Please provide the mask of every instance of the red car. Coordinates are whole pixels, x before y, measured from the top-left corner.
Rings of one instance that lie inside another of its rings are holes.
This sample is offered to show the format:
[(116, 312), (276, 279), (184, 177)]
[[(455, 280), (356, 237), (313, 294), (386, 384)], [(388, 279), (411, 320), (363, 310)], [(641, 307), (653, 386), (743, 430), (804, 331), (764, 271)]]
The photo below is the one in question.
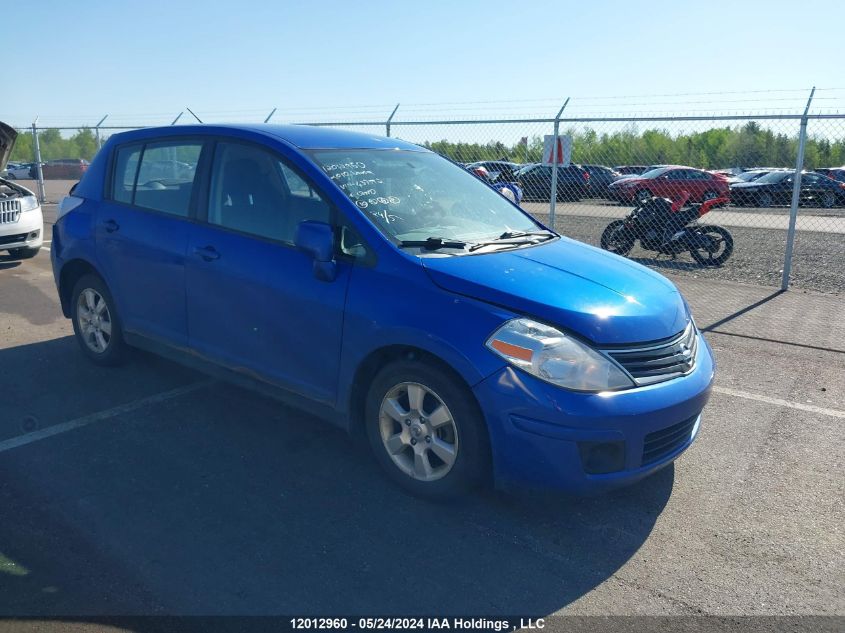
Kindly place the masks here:
[(653, 169), (639, 176), (621, 179), (610, 184), (607, 188), (613, 197), (626, 202), (641, 202), (652, 196), (663, 197), (676, 200), (684, 190), (690, 194), (690, 201), (699, 202), (719, 197), (730, 198), (729, 184), (726, 177), (698, 169), (681, 166), (670, 166)]
[(66, 179), (79, 180), (88, 168), (89, 162), (83, 159), (61, 159), (57, 160), (52, 160), (42, 165), (42, 172), (44, 179)]

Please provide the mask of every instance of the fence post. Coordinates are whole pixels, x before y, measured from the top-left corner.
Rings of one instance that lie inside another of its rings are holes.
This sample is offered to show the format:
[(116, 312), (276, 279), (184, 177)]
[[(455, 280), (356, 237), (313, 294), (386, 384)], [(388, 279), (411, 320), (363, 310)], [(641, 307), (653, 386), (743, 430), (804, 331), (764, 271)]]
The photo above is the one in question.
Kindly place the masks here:
[(46, 196), (44, 184), (41, 155), (37, 126), (37, 118), (32, 124), (33, 143), (38, 189), (38, 195), (40, 203), (43, 204), (46, 202)]
[(102, 146), (100, 134), (100, 127), (109, 115), (107, 114), (96, 124), (95, 129), (96, 139), (98, 150), (99, 151)]
[(781, 289), (784, 291), (788, 290), (792, 261), (798, 209), (800, 198), (800, 192), (807, 134), (808, 113), (815, 91), (815, 87), (813, 87), (809, 96), (806, 107), (800, 122), (799, 139), (793, 188), (791, 201), (789, 222), (784, 261)]
[(569, 101), (568, 97), (554, 119), (552, 159), (553, 163), (552, 172), (552, 177), (550, 195), (550, 205), (549, 222), (551, 230), (555, 230), (555, 224), (556, 204), (557, 200), (556, 192), (558, 177), (558, 161), (559, 159), (557, 139), (559, 134), (559, 128), (560, 118)]
[(386, 127), (386, 136), (389, 137), (391, 136), (391, 122), (398, 109), (400, 105), (398, 102), (395, 107), (385, 123)]

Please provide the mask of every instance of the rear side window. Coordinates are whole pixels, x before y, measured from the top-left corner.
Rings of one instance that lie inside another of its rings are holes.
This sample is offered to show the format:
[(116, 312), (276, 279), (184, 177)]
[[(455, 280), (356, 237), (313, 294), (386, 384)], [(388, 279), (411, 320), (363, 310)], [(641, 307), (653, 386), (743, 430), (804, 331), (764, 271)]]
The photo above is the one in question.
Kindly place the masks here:
[(188, 216), (192, 190), (202, 146), (201, 142), (163, 142), (147, 144), (142, 155), (135, 188), (134, 205), (184, 217)]
[(134, 185), (141, 153), (143, 145), (128, 146), (118, 149), (115, 161), (114, 177), (112, 185), (112, 198), (116, 201), (128, 204), (132, 203)]
[(198, 164), (203, 145), (201, 141), (161, 141), (143, 145), (127, 146), (117, 150), (112, 186), (112, 198), (120, 202), (182, 217), (188, 217), (192, 192)]

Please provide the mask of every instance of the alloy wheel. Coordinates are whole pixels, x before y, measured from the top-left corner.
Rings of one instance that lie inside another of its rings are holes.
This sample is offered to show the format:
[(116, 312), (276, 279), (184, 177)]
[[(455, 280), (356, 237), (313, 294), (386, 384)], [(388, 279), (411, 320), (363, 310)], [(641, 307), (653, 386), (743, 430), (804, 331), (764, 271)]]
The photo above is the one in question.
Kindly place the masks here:
[(98, 354), (104, 353), (107, 349), (111, 340), (112, 332), (112, 319), (106, 301), (100, 293), (91, 288), (87, 288), (79, 294), (77, 305), (77, 317), (79, 329), (82, 335), (82, 339), (90, 350)]
[(379, 412), (379, 431), (383, 446), (393, 462), (400, 470), (413, 479), (429, 482), (440, 479), (450, 472), (458, 456), (458, 432), (451, 412), (441, 398), (430, 387), (414, 382), (403, 382), (390, 389), (382, 400)]

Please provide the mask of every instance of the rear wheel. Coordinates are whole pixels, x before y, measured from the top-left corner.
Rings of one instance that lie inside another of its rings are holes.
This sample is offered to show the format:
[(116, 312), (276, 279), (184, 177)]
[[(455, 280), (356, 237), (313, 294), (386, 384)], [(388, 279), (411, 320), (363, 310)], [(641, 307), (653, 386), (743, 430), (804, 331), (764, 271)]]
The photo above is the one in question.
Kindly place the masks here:
[(722, 265), (731, 256), (733, 249), (733, 239), (730, 233), (726, 229), (716, 226), (703, 226), (695, 229), (693, 233), (706, 239), (702, 240), (703, 244), (696, 248), (691, 249), (690, 253), (693, 259), (701, 265), (714, 267)]
[(40, 248), (30, 248), (21, 248), (13, 249), (9, 250), (10, 256), (17, 259), (29, 259), (34, 257), (40, 252)]
[(625, 257), (633, 248), (635, 241), (634, 236), (626, 226), (624, 220), (615, 220), (608, 225), (603, 232), (600, 241), (601, 248), (608, 251)]
[(831, 191), (827, 191), (822, 194), (820, 201), (823, 208), (831, 208), (835, 206), (836, 200), (835, 194)]
[(767, 192), (763, 192), (758, 195), (756, 201), (758, 206), (762, 208), (768, 208), (772, 206), (773, 202), (772, 195)]
[(80, 278), (74, 286), (71, 299), (71, 317), (75, 335), (83, 353), (94, 363), (102, 365), (117, 365), (124, 361), (127, 353), (127, 347), (124, 341), (121, 324), (116, 312), (112, 297), (104, 282), (96, 275), (88, 274)]
[(489, 467), (489, 450), (484, 423), (471, 392), (449, 373), (432, 364), (420, 361), (403, 361), (388, 364), (375, 376), (369, 391), (366, 406), (366, 431), (375, 457), (390, 478), (412, 494), (432, 499), (444, 499), (462, 495), (481, 483)]

